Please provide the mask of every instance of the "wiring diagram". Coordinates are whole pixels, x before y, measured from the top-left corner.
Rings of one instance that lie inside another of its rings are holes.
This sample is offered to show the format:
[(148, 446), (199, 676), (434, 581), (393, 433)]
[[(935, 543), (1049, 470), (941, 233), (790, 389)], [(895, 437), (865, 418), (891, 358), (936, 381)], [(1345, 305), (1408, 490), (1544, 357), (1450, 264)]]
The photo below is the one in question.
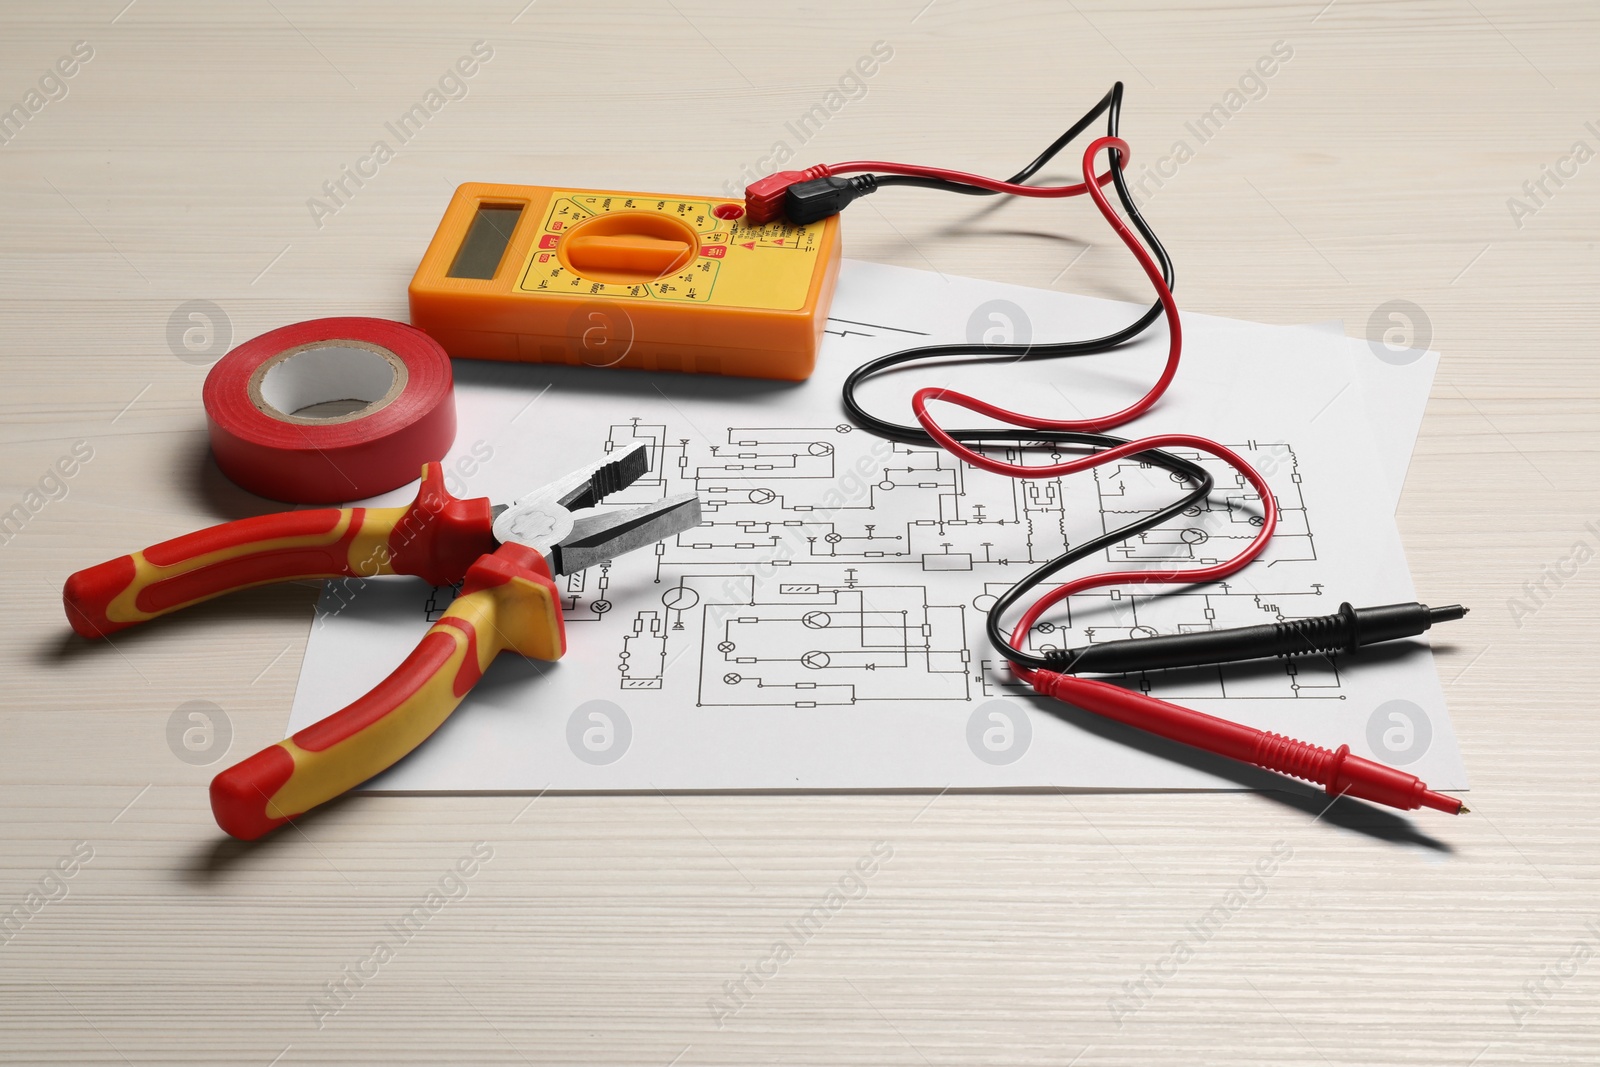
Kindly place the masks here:
[[(1169, 495), (1171, 475), (1130, 459), (1074, 478), (1010, 479), (964, 466), (941, 451), (886, 442), (846, 424), (710, 428), (630, 417), (596, 429), (596, 449), (612, 451), (643, 442), (650, 449), (651, 471), (613, 502), (632, 506), (675, 493), (696, 492), (703, 501), (703, 524), (659, 546), (645, 564), (653, 571), (649, 605), (618, 609), (611, 597), (611, 563), (558, 579), (566, 623), (608, 648), (620, 690), (692, 690), (697, 707), (858, 705), (892, 701), (969, 701), (1020, 690), (1004, 665), (987, 652), (980, 628), (999, 591), (1028, 569)], [(1274, 588), (1260, 590), (1243, 581), (1172, 592), (1101, 590), (1079, 595), (1028, 635), (1034, 648), (1304, 617), (1330, 610), (1320, 584), (1298, 587), (1287, 577)], [(1217, 463), (1217, 488), (1201, 508), (1106, 551), (1105, 564), (1201, 565), (1232, 554), (1260, 522), (1252, 488)], [(1191, 698), (1340, 698), (1339, 667), (1330, 659), (1153, 675), (1136, 680), (1140, 688)], [(1316, 542), (1293, 445), (1285, 441), (1244, 441), (1235, 446), (1269, 477), (1282, 511), (1282, 524), (1258, 581), (1273, 580), (1276, 564), (1315, 560)], [(1013, 447), (1012, 461), (1045, 464), (1060, 457)]]

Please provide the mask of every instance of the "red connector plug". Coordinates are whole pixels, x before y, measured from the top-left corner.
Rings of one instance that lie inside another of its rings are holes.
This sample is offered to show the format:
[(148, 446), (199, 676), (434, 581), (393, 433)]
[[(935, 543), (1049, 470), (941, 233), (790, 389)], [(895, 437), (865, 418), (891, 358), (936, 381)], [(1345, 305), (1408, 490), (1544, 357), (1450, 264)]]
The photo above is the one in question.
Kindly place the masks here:
[(745, 192), (745, 220), (752, 225), (760, 225), (784, 216), (785, 195), (790, 186), (825, 176), (829, 173), (828, 165), (819, 165), (800, 171), (781, 171), (767, 176), (747, 185)]

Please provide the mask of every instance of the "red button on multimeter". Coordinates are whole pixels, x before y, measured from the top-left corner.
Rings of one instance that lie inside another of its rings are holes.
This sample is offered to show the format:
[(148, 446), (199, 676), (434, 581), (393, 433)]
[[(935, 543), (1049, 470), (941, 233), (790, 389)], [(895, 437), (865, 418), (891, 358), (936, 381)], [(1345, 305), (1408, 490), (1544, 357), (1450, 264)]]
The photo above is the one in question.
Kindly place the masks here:
[(744, 223), (739, 201), (657, 194), (471, 183), (459, 186), (409, 287), (411, 321), (439, 341), (452, 357), (685, 371), (792, 380), (810, 376), (841, 260), (837, 216), (803, 226), (781, 221), (755, 226)]

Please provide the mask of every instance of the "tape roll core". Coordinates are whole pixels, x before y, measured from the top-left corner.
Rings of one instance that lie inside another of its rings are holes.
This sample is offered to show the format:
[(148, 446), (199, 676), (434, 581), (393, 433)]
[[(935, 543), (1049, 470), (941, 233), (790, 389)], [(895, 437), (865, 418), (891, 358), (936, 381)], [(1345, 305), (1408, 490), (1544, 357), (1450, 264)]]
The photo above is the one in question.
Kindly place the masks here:
[[(349, 421), (375, 413), (401, 394), (409, 376), (404, 361), (384, 348), (356, 340), (343, 338), (297, 346), (272, 357), (254, 371), (247, 387), (253, 404), (266, 415), (290, 422), (314, 426)], [(347, 401), (360, 401), (355, 409), (336, 415), (303, 415), (306, 409)]]
[(424, 463), (442, 458), (454, 440), (456, 425), (449, 355), (426, 334), (402, 323), (370, 318), (331, 318), (291, 324), (238, 345), (210, 370), (203, 392), (213, 452), (220, 469), (241, 488), (281, 501), (311, 504), (337, 503), (382, 493), (414, 480)]

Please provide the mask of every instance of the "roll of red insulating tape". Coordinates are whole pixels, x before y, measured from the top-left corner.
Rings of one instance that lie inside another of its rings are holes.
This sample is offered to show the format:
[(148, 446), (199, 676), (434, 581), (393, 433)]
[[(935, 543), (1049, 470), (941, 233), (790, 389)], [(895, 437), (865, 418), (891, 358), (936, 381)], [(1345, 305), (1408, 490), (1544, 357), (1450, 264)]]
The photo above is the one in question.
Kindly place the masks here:
[(456, 429), (451, 363), (444, 349), (426, 334), (403, 323), (371, 318), (343, 317), (307, 321), (273, 330), (237, 346), (211, 368), (202, 391), (212, 448), (220, 470), (243, 489), (280, 501), (311, 504), (341, 503), (385, 492), (416, 479), (423, 464), (443, 458), (453, 442)]

